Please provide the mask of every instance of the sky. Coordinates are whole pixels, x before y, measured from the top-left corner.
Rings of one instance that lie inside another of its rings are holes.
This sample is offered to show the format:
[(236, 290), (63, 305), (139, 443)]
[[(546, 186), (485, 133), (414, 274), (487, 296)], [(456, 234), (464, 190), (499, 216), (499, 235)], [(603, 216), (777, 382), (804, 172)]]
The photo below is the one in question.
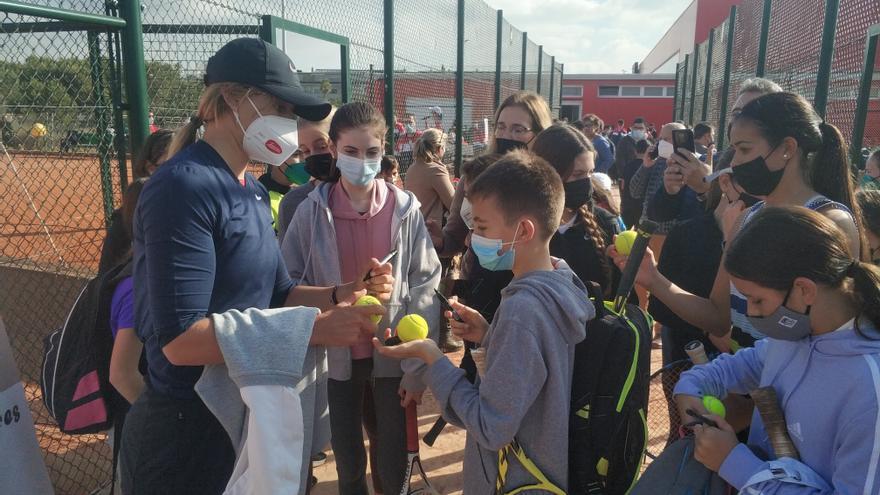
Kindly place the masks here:
[(630, 73), (634, 62), (641, 62), (692, 0), (486, 0), (492, 7), (503, 10), (505, 18), (518, 29), (527, 32), (531, 40), (544, 47), (544, 51), (564, 63), (565, 74), (586, 73)]

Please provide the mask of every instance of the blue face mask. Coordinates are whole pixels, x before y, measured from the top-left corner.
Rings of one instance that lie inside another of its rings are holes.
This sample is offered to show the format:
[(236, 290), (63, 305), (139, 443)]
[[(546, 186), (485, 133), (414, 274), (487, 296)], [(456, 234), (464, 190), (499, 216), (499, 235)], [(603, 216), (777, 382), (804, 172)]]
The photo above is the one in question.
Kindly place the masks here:
[[(490, 239), (474, 233), (471, 237), (471, 246), (478, 258), (480, 265), (486, 269), (492, 271), (505, 271), (512, 270), (515, 258), (515, 250), (513, 246), (517, 241), (504, 242), (500, 239)], [(501, 254), (499, 254), (504, 245), (512, 245), (509, 250)], [(514, 235), (514, 240), (518, 233), (518, 225)]]
[(359, 186), (366, 186), (372, 182), (381, 169), (381, 158), (360, 159), (341, 153), (337, 155), (336, 166), (344, 177), (352, 184)]

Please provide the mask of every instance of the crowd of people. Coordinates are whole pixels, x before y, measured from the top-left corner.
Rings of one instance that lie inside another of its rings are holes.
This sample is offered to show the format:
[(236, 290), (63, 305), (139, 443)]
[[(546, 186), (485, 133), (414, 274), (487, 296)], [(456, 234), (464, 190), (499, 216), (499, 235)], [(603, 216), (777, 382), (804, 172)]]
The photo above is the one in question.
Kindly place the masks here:
[[(467, 430), (463, 476), (465, 493), (516, 493), (540, 481), (541, 491), (568, 493), (569, 418), (575, 345), (584, 340), (597, 311), (587, 285), (613, 297), (628, 257), (615, 247), (615, 237), (647, 217), (659, 225), (636, 277), (640, 289), (632, 299), (657, 320), (664, 364), (687, 358), (684, 345), (699, 340), (713, 361), (683, 373), (669, 400), (683, 419), (695, 412), (705, 420), (691, 426), (694, 459), (735, 489), (754, 493), (879, 493), (880, 481), (880, 151), (873, 153), (860, 177), (848, 161), (843, 135), (818, 115), (806, 99), (762, 78), (742, 82), (726, 129), (670, 121), (658, 129), (641, 119), (608, 127), (593, 113), (573, 123), (554, 120), (544, 98), (527, 91), (511, 94), (495, 112), (486, 149), (464, 164), (455, 184), (445, 160), (449, 135), (434, 127), (416, 133), (411, 115), (400, 128), (394, 155), (386, 155), (388, 128), (383, 114), (366, 102), (333, 107), (302, 92), (285, 53), (255, 38), (225, 44), (209, 61), (197, 114), (181, 130), (155, 132), (145, 144), (102, 254), (102, 270), (129, 263), (130, 274), (113, 291), (111, 382), (131, 406), (114, 434), (121, 435), (120, 476), (122, 493), (310, 493), (313, 461), (332, 447), (341, 494), (398, 493), (404, 485), (408, 462), (405, 410), (430, 388), (444, 419)], [(760, 386), (774, 387), (800, 459), (776, 458), (762, 417), (754, 411), (748, 394)], [(422, 315), (428, 326), (427, 338), (385, 347), (399, 321), (410, 314)], [(474, 381), (443, 353), (463, 345), (485, 354)], [(502, 463), (498, 453), (515, 442), (532, 464)], [(709, 394), (729, 405), (726, 418), (709, 412), (702, 398)], [(694, 149), (673, 147), (673, 132), (691, 129)], [(268, 172), (256, 180), (246, 169), (253, 162), (268, 164)], [(434, 289), (452, 298), (444, 312)], [(719, 132), (731, 146), (714, 149)], [(358, 304), (367, 293), (382, 304)]]

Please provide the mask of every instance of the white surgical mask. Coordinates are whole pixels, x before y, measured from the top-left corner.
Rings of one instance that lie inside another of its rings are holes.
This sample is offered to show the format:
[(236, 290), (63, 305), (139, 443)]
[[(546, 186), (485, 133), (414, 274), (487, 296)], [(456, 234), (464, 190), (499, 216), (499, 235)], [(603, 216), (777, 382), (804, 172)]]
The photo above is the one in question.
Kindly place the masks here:
[(633, 139), (637, 141), (638, 141), (642, 140), (646, 138), (646, 131), (642, 130), (639, 130), (633, 129), (630, 134)]
[(265, 163), (274, 166), (281, 166), (298, 148), (297, 120), (272, 115), (268, 116), (262, 115), (248, 95), (244, 95), (259, 116), (245, 129), (242, 124), (237, 111), (233, 112), (236, 121), (244, 133), (243, 148), (249, 159), (256, 162)]
[(342, 176), (351, 183), (358, 186), (366, 186), (376, 177), (381, 169), (381, 158), (374, 158), (362, 159), (350, 156), (343, 153), (339, 153), (336, 160), (336, 166), (339, 170)]
[(468, 229), (473, 230), (473, 215), (471, 205), (468, 199), (464, 198), (461, 205), (460, 210), (460, 215)]
[(658, 150), (658, 155), (663, 158), (667, 159), (672, 156), (672, 155), (675, 150), (672, 144), (665, 140), (660, 140), (657, 150)]

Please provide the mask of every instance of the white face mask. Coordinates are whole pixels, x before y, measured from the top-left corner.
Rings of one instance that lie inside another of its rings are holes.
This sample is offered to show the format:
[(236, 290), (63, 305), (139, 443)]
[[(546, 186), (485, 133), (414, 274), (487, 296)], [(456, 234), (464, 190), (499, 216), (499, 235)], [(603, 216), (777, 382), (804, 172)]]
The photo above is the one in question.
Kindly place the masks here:
[(665, 140), (661, 140), (658, 145), (658, 155), (663, 158), (667, 159), (672, 156), (672, 155), (675, 150), (672, 144)]
[(381, 169), (381, 158), (375, 158), (361, 159), (347, 155), (343, 153), (339, 153), (336, 160), (336, 166), (344, 178), (354, 185), (361, 186), (366, 186), (374, 179)]
[(642, 130), (633, 129), (630, 134), (631, 134), (631, 136), (634, 140), (639, 141), (645, 139), (646, 135), (646, 131)]
[(263, 116), (248, 95), (244, 95), (259, 116), (245, 129), (242, 124), (237, 111), (233, 112), (236, 121), (244, 133), (243, 148), (250, 160), (275, 166), (279, 166), (289, 159), (298, 148), (297, 120), (276, 116)]
[(460, 215), (468, 229), (473, 230), (473, 215), (471, 205), (468, 199), (464, 198), (461, 205), (460, 210)]

